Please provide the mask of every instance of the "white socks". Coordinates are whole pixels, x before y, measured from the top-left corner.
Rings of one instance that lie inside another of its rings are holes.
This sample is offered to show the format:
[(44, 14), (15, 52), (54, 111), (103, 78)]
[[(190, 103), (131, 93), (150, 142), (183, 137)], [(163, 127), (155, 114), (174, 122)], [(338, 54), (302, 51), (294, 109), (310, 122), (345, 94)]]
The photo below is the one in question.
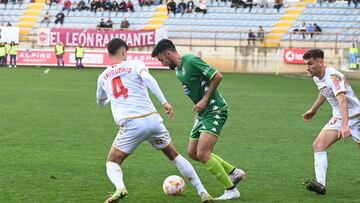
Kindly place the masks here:
[(112, 183), (114, 184), (117, 190), (122, 189), (125, 187), (123, 180), (123, 175), (122, 171), (120, 167), (117, 163), (113, 162), (107, 162), (106, 164), (106, 168), (107, 174)]
[(314, 153), (314, 161), (316, 178), (317, 182), (318, 182), (325, 186), (326, 180), (326, 175), (328, 162), (327, 159), (327, 155), (326, 151), (322, 151), (324, 152), (318, 152)]
[(193, 186), (197, 189), (199, 195), (203, 192), (207, 192), (200, 180), (198, 176), (190, 162), (179, 154), (175, 159), (173, 162), (184, 177), (190, 181)]
[[(207, 192), (200, 180), (192, 165), (191, 165), (189, 161), (180, 155), (178, 155), (173, 162), (184, 177), (190, 181), (193, 186), (197, 189), (199, 195), (203, 192)], [(117, 190), (125, 187), (123, 180), (123, 175), (122, 171), (120, 167), (117, 163), (111, 162), (107, 162), (106, 165), (106, 171), (108, 176), (111, 181), (115, 186)]]

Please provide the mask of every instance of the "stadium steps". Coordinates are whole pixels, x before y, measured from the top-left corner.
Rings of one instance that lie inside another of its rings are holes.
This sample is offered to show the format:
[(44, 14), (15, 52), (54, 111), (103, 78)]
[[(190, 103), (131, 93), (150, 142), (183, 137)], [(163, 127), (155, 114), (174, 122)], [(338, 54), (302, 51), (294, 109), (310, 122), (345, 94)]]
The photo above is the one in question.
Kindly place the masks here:
[(29, 34), (35, 23), (41, 14), (41, 13), (44, 8), (45, 4), (45, 0), (36, 0), (35, 3), (28, 4), (26, 11), (25, 11), (20, 19), (19, 23), (17, 24), (20, 28), (20, 41), (25, 42), (27, 42), (29, 39)]
[(160, 5), (156, 8), (156, 12), (153, 15), (149, 20), (148, 22), (144, 27), (145, 30), (158, 29), (165, 23), (165, 21), (168, 17), (167, 13), (167, 9), (166, 5)]
[(292, 25), (297, 19), (301, 14), (302, 12), (306, 7), (306, 2), (310, 1), (314, 1), (312, 0), (303, 0), (305, 1), (301, 2), (295, 4), (291, 7), (287, 9), (285, 13), (276, 24), (269, 34), (265, 36), (265, 42), (264, 46), (269, 47), (275, 47), (279, 46), (279, 43), (282, 38), (284, 34), (288, 32)]

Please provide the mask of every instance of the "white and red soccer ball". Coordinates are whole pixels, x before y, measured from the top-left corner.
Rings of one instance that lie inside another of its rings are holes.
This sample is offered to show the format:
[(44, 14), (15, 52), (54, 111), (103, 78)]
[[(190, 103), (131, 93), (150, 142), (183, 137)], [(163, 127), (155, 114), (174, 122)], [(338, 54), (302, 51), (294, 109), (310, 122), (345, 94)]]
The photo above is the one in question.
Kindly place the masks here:
[(176, 175), (172, 175), (168, 177), (164, 180), (163, 186), (163, 190), (166, 195), (168, 195), (175, 196), (180, 195), (184, 192), (185, 184), (184, 180), (180, 177)]

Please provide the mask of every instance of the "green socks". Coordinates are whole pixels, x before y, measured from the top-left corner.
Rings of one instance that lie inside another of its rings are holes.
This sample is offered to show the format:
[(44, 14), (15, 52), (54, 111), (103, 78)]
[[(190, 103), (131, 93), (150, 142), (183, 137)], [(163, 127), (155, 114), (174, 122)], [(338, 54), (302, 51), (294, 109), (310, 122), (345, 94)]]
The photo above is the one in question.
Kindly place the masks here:
[(221, 182), (222, 182), (225, 187), (225, 188), (229, 188), (233, 186), (233, 184), (224, 168), (220, 162), (214, 155), (215, 154), (211, 154), (211, 157), (209, 161), (205, 163), (205, 165), (208, 171), (212, 174)]
[(212, 156), (216, 158), (218, 160), (225, 170), (227, 174), (230, 174), (235, 168), (234, 166), (225, 161), (220, 157), (215, 154), (212, 153)]

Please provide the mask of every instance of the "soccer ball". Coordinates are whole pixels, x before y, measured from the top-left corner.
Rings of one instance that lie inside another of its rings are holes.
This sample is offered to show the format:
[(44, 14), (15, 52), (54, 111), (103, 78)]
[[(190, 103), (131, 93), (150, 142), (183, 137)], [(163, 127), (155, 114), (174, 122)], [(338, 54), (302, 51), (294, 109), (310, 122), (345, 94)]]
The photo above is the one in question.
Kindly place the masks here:
[(184, 191), (185, 184), (184, 180), (180, 177), (176, 175), (172, 175), (168, 177), (164, 180), (163, 186), (163, 190), (166, 195), (176, 196), (177, 195), (181, 195)]

